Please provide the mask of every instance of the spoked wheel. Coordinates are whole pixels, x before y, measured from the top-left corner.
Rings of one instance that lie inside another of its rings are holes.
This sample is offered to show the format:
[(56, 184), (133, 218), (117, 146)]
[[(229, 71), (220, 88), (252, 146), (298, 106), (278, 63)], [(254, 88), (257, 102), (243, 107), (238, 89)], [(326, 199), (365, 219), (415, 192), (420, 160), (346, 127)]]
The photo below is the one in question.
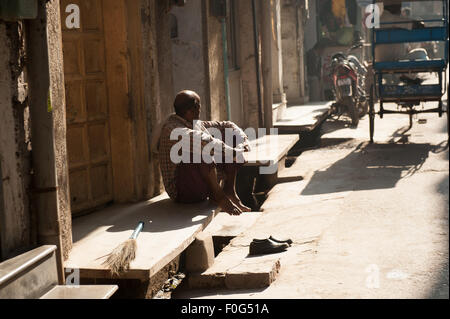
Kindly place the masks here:
[(374, 127), (375, 110), (374, 109), (374, 92), (373, 84), (370, 89), (369, 100), (369, 122), (370, 128), (369, 126), (370, 132), (370, 143), (373, 143)]
[(368, 113), (369, 105), (368, 107), (369, 103), (367, 99), (363, 102), (359, 102), (359, 107), (358, 109), (359, 113), (359, 117), (362, 118)]
[(359, 112), (357, 102), (351, 97), (345, 97), (347, 98), (343, 99), (343, 104), (346, 105), (348, 112), (352, 122), (352, 126), (357, 127), (359, 122)]

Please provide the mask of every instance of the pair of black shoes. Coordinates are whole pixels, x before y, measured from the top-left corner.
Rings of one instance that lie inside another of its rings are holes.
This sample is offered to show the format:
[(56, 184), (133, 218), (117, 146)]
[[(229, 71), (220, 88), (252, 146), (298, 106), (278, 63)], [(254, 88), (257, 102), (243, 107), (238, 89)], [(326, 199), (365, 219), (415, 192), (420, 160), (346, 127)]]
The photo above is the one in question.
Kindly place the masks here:
[(274, 239), (271, 235), (268, 239), (254, 239), (250, 244), (250, 250), (249, 255), (255, 255), (270, 254), (282, 252), (292, 245), (292, 239), (282, 240)]

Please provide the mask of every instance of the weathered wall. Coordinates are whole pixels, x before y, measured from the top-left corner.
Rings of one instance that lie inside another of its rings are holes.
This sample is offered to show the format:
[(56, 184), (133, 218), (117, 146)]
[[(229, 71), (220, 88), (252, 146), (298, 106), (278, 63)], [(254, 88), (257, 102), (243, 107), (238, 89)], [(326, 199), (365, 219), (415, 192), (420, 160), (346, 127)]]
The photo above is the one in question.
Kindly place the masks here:
[(60, 10), (59, 1), (53, 0), (47, 6), (47, 14), (48, 18), (47, 22), (49, 55), (50, 81), (50, 88), (53, 111), (55, 150), (55, 165), (58, 190), (58, 200), (59, 222), (61, 235), (62, 249), (61, 249), (64, 260), (68, 258), (70, 250), (72, 249), (72, 220), (70, 204), (68, 161), (66, 137), (66, 109), (64, 79), (63, 58)]
[(29, 167), (30, 163), (30, 154), (27, 146), (30, 137), (29, 130), (27, 96), (24, 73), (24, 51), (23, 28), (22, 23), (17, 23), (0, 21), (0, 149), (0, 260), (8, 259), (25, 251), (35, 244), (35, 228), (30, 214), (29, 203), (30, 199), (28, 192), (30, 185)]
[(306, 22), (305, 24), (304, 31), (305, 29), (304, 38), (305, 52), (306, 52), (313, 48), (317, 41), (317, 29), (316, 8), (316, 1), (321, 1), (319, 0), (313, 0), (308, 2), (309, 8), (308, 6), (309, 12), (309, 17)]
[(244, 127), (246, 128), (250, 127), (257, 128), (259, 127), (259, 109), (258, 100), (256, 63), (256, 57), (254, 45), (254, 34), (252, 8), (252, 4), (250, 0), (248, 1), (237, 1), (238, 7), (238, 20), (240, 34), (239, 35), (239, 64), (241, 68), (242, 90), (242, 99), (244, 111)]
[(129, 57), (129, 65), (128, 80), (130, 109), (132, 109), (132, 129), (133, 143), (132, 147), (135, 155), (135, 165), (134, 182), (136, 186), (136, 198), (138, 201), (150, 198), (153, 194), (152, 188), (154, 184), (150, 178), (151, 165), (149, 165), (149, 155), (147, 135), (147, 125), (145, 97), (143, 64), (149, 63), (143, 57), (144, 51), (142, 34), (144, 27), (141, 21), (141, 10), (143, 1), (139, 0), (127, 1), (127, 37)]
[(58, 170), (58, 164), (67, 161), (65, 151), (59, 148), (57, 136), (60, 138), (57, 127), (63, 125), (59, 121), (65, 105), (64, 96), (62, 66), (61, 49), (59, 9), (59, 0), (38, 1), (38, 19), (26, 20), (27, 62), (27, 68), (29, 83), (29, 97), (31, 122), (32, 164), (33, 173), (32, 178), (33, 194), (32, 209), (37, 221), (37, 236), (39, 245), (51, 244), (57, 246), (56, 254), (57, 258), (58, 278), (60, 284), (64, 283), (64, 275), (63, 266), (64, 254), (67, 258), (67, 246), (63, 242), (63, 232), (61, 228), (61, 223), (66, 213), (60, 205), (63, 190), (68, 188), (57, 184), (61, 181), (58, 175), (65, 173)]
[(173, 111), (173, 102), (174, 80), (172, 76), (172, 42), (170, 38), (170, 20), (169, 18), (170, 6), (168, 1), (156, 1), (156, 33), (157, 37), (158, 63), (159, 84), (161, 113), (161, 120), (164, 121)]
[(157, 7), (156, 0), (141, 0), (141, 18), (142, 40), (142, 57), (143, 82), (144, 94), (143, 98), (147, 116), (147, 144), (149, 155), (149, 195), (152, 197), (160, 194), (164, 189), (160, 172), (159, 163), (157, 155), (152, 148), (152, 137), (156, 134), (155, 130), (163, 120), (161, 97), (162, 91), (160, 88), (160, 76), (158, 59), (157, 34)]
[(273, 32), (272, 43), (272, 76), (273, 98), (273, 103), (281, 103), (283, 99), (284, 90), (283, 85), (283, 49), (284, 51), (281, 35), (281, 0), (273, 0), (272, 21)]
[(224, 71), (222, 38), (221, 23), (219, 19), (211, 15), (210, 4), (208, 0), (202, 0), (203, 26), (205, 66), (205, 76), (207, 89), (205, 93), (206, 95), (206, 100), (207, 118), (213, 120), (227, 120), (227, 114), (225, 94)]
[[(172, 39), (172, 50), (174, 95), (180, 91), (186, 89), (192, 90), (198, 93), (203, 104), (206, 100), (206, 84), (203, 42), (202, 15), (202, 0), (192, 0), (187, 2), (185, 6), (181, 7), (172, 7), (171, 12), (177, 20), (177, 36)], [(207, 119), (206, 106), (201, 114), (201, 119)], [(172, 110), (173, 98), (171, 103), (166, 106)]]

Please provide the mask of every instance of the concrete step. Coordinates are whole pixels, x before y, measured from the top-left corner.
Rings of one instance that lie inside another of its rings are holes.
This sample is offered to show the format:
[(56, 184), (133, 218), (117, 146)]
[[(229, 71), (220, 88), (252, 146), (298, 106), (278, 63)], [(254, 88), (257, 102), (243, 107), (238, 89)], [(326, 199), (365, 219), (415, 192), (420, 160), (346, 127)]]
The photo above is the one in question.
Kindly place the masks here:
[(118, 287), (117, 285), (94, 285), (72, 286), (62, 286), (58, 285), (58, 286), (53, 287), (50, 291), (43, 295), (40, 299), (108, 299), (117, 291)]
[(280, 258), (279, 254), (256, 256), (248, 256), (249, 250), (249, 242), (242, 243), (246, 240), (245, 235), (246, 231), (254, 226), (258, 218), (263, 214), (260, 212), (252, 212), (248, 213), (244, 213), (238, 217), (229, 215), (225, 213), (221, 213), (216, 216), (214, 220), (203, 232), (218, 238), (232, 238), (228, 245), (224, 247), (214, 260), (212, 265), (207, 270), (200, 273), (190, 273), (188, 276), (188, 284), (191, 289), (225, 288), (230, 289), (246, 289), (261, 288), (269, 286), (275, 279), (280, 269)]
[(106, 299), (112, 296), (118, 287), (115, 285), (102, 286), (98, 285), (92, 286), (64, 286), (58, 285), (58, 281), (56, 255), (56, 246), (52, 245), (45, 245), (0, 263), (0, 299)]
[(46, 245), (37, 248), (15, 257), (5, 261), (0, 264), (0, 299), (33, 299), (38, 298), (53, 287), (58, 284), (57, 268), (55, 252), (56, 252), (56, 246), (50, 245)]
[(335, 102), (331, 101), (323, 101), (321, 102), (311, 102), (304, 105), (292, 106), (288, 106), (280, 119), (273, 123), (275, 129), (276, 127), (280, 134), (288, 134), (304, 132), (309, 132), (313, 130), (324, 121), (331, 114), (331, 105)]
[(280, 261), (280, 253), (276, 254), (256, 256), (248, 256), (249, 250), (248, 245), (234, 245), (236, 238), (217, 256), (212, 267), (201, 273), (189, 274), (188, 279), (188, 284), (191, 289), (208, 289), (212, 288), (243, 289), (252, 289), (268, 287), (276, 278), (279, 272), (281, 266)]
[[(65, 264), (66, 269), (79, 269), (81, 278), (88, 279), (138, 279), (145, 283), (184, 251), (213, 219), (214, 215), (218, 211), (217, 206), (208, 201), (196, 204), (178, 204), (169, 199), (166, 193), (147, 201), (135, 204), (113, 206), (93, 214), (76, 219), (73, 223), (74, 245), (69, 257)], [(113, 276), (107, 266), (103, 264), (107, 255), (116, 247), (128, 239), (139, 221), (145, 221), (145, 226), (136, 240), (138, 246), (135, 260), (131, 262), (129, 271)]]

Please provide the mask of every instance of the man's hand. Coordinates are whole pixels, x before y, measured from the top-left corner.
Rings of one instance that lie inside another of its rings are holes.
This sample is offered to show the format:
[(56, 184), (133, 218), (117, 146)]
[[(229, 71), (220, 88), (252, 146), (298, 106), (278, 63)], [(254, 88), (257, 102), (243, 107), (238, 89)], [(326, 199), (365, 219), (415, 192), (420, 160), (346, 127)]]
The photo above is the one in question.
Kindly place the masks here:
[(240, 144), (236, 147), (236, 149), (243, 150), (245, 152), (249, 152), (251, 149), (248, 143), (246, 142), (244, 142)]

